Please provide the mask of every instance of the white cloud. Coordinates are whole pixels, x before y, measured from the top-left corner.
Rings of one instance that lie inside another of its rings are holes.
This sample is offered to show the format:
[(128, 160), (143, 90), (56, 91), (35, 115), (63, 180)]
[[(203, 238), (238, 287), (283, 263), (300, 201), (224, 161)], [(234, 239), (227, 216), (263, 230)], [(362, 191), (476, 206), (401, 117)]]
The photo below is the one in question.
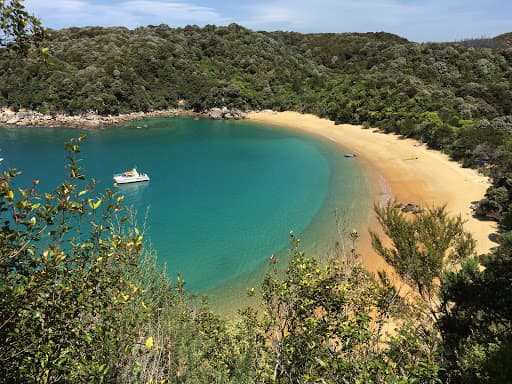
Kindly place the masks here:
[(265, 5), (263, 6), (254, 6), (250, 7), (250, 14), (245, 23), (242, 22), (243, 25), (247, 25), (248, 27), (255, 26), (264, 26), (276, 24), (301, 25), (305, 22), (300, 11), (295, 9), (287, 8), (286, 6), (272, 5)]
[[(404, 4), (395, 1), (385, 0), (360, 1), (354, 0), (317, 0), (313, 2), (302, 0), (281, 0), (249, 6), (247, 14), (251, 15), (245, 21), (248, 26), (260, 27), (277, 22), (285, 22), (289, 28), (301, 27), (313, 31), (338, 31), (359, 30), (363, 27), (366, 31), (369, 23), (394, 24), (399, 23), (402, 16), (413, 14), (418, 11), (417, 6)], [(277, 19), (275, 15), (283, 15)]]
[(25, 7), (33, 12), (48, 11), (80, 11), (86, 9), (87, 3), (83, 1), (77, 0), (55, 0), (51, 1), (39, 0), (25, 0)]
[(126, 13), (135, 11), (138, 14), (142, 14), (157, 18), (164, 18), (172, 20), (189, 22), (192, 20), (198, 23), (213, 23), (226, 22), (225, 18), (221, 17), (219, 13), (212, 8), (200, 6), (192, 4), (177, 2), (151, 1), (147, 0), (122, 1), (119, 5)]
[(179, 2), (159, 0), (127, 0), (100, 4), (85, 0), (55, 0), (51, 1), (37, 0), (27, 0), (25, 4), (27, 10), (35, 14), (42, 19), (43, 24), (55, 28), (92, 25), (99, 26), (126, 26), (131, 28), (150, 24), (157, 25), (162, 23), (174, 26), (189, 24), (225, 24), (231, 22), (231, 19), (222, 17), (215, 9), (184, 2)]

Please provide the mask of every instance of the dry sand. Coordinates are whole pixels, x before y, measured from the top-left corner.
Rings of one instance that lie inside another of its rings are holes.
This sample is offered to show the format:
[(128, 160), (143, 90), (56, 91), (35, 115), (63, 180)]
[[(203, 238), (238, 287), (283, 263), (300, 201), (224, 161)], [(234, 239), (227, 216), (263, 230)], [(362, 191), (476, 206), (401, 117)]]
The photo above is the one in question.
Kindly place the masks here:
[[(471, 215), (471, 203), (481, 199), (490, 183), (487, 177), (481, 175), (475, 170), (464, 168), (440, 152), (428, 149), (424, 144), (412, 139), (403, 139), (396, 135), (380, 133), (375, 129), (365, 129), (360, 126), (343, 124), (335, 126), (334, 122), (311, 115), (300, 114), (295, 112), (253, 112), (248, 115), (248, 119), (252, 121), (296, 129), (331, 140), (340, 146), (343, 150), (357, 154), (357, 159), (362, 162), (369, 174), (372, 182), (375, 202), (390, 198), (402, 203), (413, 203), (423, 206), (446, 205), (450, 214), (460, 214), (465, 221), (465, 229), (473, 234), (477, 242), (477, 252), (484, 253), (497, 244), (490, 240), (489, 236), (497, 230), (495, 222), (478, 220)], [(364, 236), (361, 251), (363, 263), (372, 271), (387, 269), (383, 260), (370, 250), (369, 236)], [(371, 225), (372, 229), (377, 230), (376, 219)]]

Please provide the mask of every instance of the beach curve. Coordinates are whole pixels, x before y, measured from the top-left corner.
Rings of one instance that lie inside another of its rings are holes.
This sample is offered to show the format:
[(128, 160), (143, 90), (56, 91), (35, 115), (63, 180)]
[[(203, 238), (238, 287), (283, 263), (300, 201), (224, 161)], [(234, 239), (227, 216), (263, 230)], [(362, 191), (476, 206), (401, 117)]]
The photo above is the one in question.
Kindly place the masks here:
[[(426, 207), (446, 205), (448, 212), (452, 215), (460, 214), (465, 221), (464, 227), (468, 232), (472, 233), (477, 242), (477, 249), (478, 254), (486, 253), (497, 244), (490, 239), (491, 235), (497, 232), (497, 222), (480, 220), (472, 216), (471, 203), (480, 200), (491, 183), (488, 178), (480, 174), (475, 170), (463, 167), (441, 152), (429, 149), (423, 144), (413, 139), (405, 139), (395, 134), (380, 133), (377, 129), (366, 129), (361, 126), (345, 124), (336, 125), (332, 121), (309, 114), (303, 114), (296, 112), (249, 112), (247, 119), (255, 122), (295, 129), (330, 140), (344, 149), (355, 153), (370, 176), (375, 202), (394, 198), (401, 203), (413, 203)], [(363, 263), (372, 272), (390, 268), (371, 248), (369, 234), (363, 234), (359, 249)], [(373, 231), (381, 232), (374, 218), (369, 226)]]

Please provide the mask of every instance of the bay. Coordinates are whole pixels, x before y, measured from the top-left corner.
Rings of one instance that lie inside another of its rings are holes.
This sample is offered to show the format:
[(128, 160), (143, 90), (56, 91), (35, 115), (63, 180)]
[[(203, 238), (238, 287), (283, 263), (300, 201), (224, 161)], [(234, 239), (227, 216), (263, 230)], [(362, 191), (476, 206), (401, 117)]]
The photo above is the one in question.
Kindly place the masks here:
[(184, 278), (189, 292), (210, 294), (219, 305), (241, 301), (245, 288), (258, 285), (267, 268), (269, 255), (275, 254), (285, 262), (290, 230), (303, 239), (304, 248), (311, 254), (326, 254), (337, 236), (333, 212), (337, 208), (351, 226), (364, 230), (369, 212), (369, 185), (364, 171), (356, 159), (344, 159), (343, 151), (332, 143), (288, 129), (262, 126), (247, 122), (196, 120), (186, 118), (136, 120), (122, 126), (87, 131), (61, 127), (0, 128), (0, 157), (4, 158), (1, 168), (13, 166), (24, 172), (17, 183), (28, 186), (33, 179), (39, 179), (41, 191), (49, 191), (66, 178), (64, 142), (83, 133), (87, 135), (80, 154), (81, 164), (87, 175), (98, 180), (100, 189), (113, 186), (112, 174), (136, 167), (151, 176), (151, 182), (119, 186), (115, 191), (124, 195), (126, 204), (135, 208), (141, 225), (144, 220), (147, 227), (146, 240), (157, 252), (159, 262), (166, 265), (172, 280), (178, 271)]

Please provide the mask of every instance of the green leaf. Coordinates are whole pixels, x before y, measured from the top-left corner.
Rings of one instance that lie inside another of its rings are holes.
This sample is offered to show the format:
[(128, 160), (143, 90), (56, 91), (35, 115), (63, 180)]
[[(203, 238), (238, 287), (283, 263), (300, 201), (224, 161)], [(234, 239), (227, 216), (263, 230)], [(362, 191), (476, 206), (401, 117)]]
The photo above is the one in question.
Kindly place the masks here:
[(99, 198), (95, 204), (94, 202), (93, 209), (95, 210), (101, 205), (102, 201), (101, 197), (100, 200)]

